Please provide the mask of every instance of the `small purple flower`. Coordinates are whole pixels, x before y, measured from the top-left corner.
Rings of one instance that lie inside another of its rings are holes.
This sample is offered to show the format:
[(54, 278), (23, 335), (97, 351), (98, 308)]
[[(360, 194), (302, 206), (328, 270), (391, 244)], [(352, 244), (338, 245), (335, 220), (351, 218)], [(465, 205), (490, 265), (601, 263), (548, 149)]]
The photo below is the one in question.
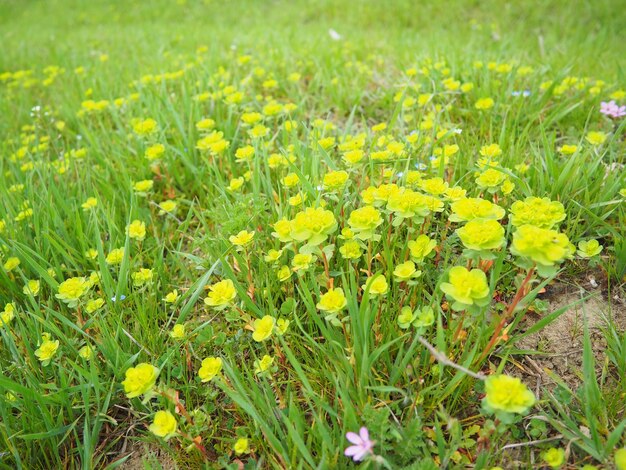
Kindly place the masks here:
[(355, 445), (347, 447), (344, 452), (345, 455), (352, 458), (355, 462), (361, 461), (367, 456), (373, 454), (374, 441), (371, 441), (369, 437), (369, 433), (366, 427), (361, 427), (358, 434), (349, 431), (346, 435), (347, 440)]
[(621, 117), (626, 116), (626, 105), (619, 106), (613, 99), (609, 102), (601, 102), (600, 112), (606, 116), (612, 118), (616, 119)]

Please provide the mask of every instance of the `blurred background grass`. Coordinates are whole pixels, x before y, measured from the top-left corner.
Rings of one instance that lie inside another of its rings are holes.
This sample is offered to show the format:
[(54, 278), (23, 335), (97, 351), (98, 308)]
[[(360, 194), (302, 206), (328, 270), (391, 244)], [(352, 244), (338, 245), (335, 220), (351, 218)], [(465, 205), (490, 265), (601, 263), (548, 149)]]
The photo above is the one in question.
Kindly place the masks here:
[(233, 47), (244, 48), (265, 43), (279, 55), (310, 51), (312, 46), (321, 57), (331, 40), (327, 31), (332, 28), (353, 45), (355, 54), (383, 53), (405, 62), (417, 56), (438, 55), (453, 59), (491, 56), (494, 61), (513, 58), (538, 64), (547, 64), (554, 69), (571, 68), (572, 73), (603, 75), (608, 81), (623, 78), (624, 54), (623, 46), (626, 41), (626, 2), (622, 0), (480, 1), (384, 1), (364, 0), (350, 1), (316, 0), (304, 1), (270, 0), (266, 1), (246, 0), (203, 1), (145, 0), (104, 1), (64, 0), (37, 1), (31, 0), (1, 0), (0, 7), (1, 48), (0, 69), (5, 70), (29, 68), (38, 63), (56, 64), (63, 62), (77, 66), (94, 54), (107, 52), (121, 72), (143, 64), (159, 65), (158, 59), (172, 49), (191, 52), (200, 44), (219, 49)]

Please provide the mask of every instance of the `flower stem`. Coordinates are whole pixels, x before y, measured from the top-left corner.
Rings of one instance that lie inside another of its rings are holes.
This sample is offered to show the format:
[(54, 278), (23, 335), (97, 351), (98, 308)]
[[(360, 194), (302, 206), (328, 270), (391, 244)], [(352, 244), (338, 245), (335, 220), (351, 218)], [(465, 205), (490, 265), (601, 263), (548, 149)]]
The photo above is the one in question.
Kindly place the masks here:
[(527, 275), (520, 286), (515, 296), (502, 316), (487, 346), (480, 357), (479, 362), (485, 359), (498, 340), (501, 332), (509, 318), (519, 303), (525, 295), (526, 286), (530, 281), (535, 271), (535, 265), (528, 271)]

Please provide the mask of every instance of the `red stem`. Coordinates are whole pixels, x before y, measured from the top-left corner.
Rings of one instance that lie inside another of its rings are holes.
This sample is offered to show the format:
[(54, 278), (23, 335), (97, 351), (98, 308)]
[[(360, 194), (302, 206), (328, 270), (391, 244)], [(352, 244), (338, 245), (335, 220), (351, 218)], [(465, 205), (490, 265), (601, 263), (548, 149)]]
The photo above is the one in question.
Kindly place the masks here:
[(535, 265), (528, 271), (527, 275), (520, 286), (514, 298), (501, 318), (486, 348), (483, 352), (479, 360), (480, 361), (484, 360), (498, 340), (500, 333), (509, 317), (513, 312), (516, 307), (523, 298), (526, 286), (530, 280), (535, 270)]

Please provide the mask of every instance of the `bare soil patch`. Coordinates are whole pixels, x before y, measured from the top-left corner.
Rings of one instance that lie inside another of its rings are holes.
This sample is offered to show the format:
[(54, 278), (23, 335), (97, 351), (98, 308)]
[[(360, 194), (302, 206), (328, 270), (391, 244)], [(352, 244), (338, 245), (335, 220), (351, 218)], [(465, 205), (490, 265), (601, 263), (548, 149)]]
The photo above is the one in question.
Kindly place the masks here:
[(582, 374), (582, 366), (584, 325), (586, 319), (588, 326), (597, 366), (603, 364), (605, 359), (606, 342), (603, 332), (611, 322), (620, 331), (626, 330), (626, 297), (621, 293), (613, 292), (610, 298), (605, 290), (586, 280), (584, 287), (562, 283), (549, 286), (542, 299), (549, 302), (548, 312), (540, 314), (529, 311), (520, 326), (521, 330), (527, 329), (546, 315), (566, 306), (566, 311), (543, 329), (518, 341), (516, 348), (537, 351), (541, 354), (520, 357), (512, 373), (523, 374), (528, 384), (538, 389), (542, 386), (553, 387), (556, 383), (552, 375), (556, 375), (574, 390), (585, 380)]
[[(144, 470), (147, 468), (157, 468), (165, 470), (178, 470), (178, 467), (172, 457), (164, 450), (152, 445), (136, 440), (129, 452), (130, 456), (120, 467), (123, 470)], [(153, 464), (158, 463), (158, 466)]]

